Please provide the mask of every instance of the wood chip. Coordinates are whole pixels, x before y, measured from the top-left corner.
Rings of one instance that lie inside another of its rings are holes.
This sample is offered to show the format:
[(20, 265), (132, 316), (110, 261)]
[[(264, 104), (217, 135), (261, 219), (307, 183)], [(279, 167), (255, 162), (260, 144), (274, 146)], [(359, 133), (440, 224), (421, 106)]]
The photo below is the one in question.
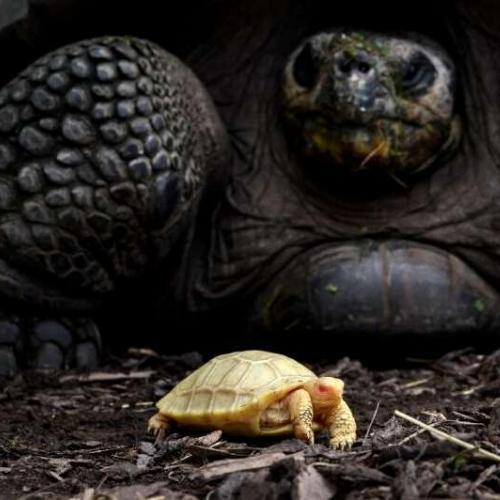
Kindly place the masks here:
[(145, 370), (141, 371), (135, 371), (128, 373), (119, 373), (97, 372), (81, 375), (83, 374), (75, 375), (66, 375), (59, 378), (60, 383), (77, 382), (83, 383), (106, 382), (115, 382), (124, 380), (143, 379), (150, 377), (157, 372), (154, 370)]
[(240, 459), (228, 459), (216, 461), (201, 467), (198, 472), (203, 480), (208, 481), (214, 480), (235, 472), (249, 471), (271, 466), (289, 457), (285, 453), (276, 452), (278, 453), (263, 454)]

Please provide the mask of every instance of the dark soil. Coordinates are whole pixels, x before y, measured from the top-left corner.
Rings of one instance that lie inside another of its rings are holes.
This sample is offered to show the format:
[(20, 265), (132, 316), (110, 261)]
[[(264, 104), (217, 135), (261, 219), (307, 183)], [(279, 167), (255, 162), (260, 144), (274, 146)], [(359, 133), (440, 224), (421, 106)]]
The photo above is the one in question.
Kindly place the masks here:
[(318, 436), (316, 446), (309, 447), (296, 440), (238, 440), (216, 432), (208, 434), (172, 434), (163, 445), (156, 445), (146, 430), (147, 419), (154, 413), (153, 403), (180, 379), (203, 361), (197, 352), (175, 357), (162, 357), (147, 351), (132, 350), (126, 358), (114, 360), (102, 371), (87, 378), (71, 373), (47, 375), (28, 373), (3, 384), (0, 393), (0, 498), (48, 499), (57, 498), (101, 499), (112, 498), (158, 498), (266, 499), (277, 498), (316, 499), (455, 498), (500, 499), (500, 463), (436, 438), (393, 414), (399, 410), (452, 435), (496, 454), (500, 454), (500, 351), (486, 356), (468, 351), (453, 352), (435, 361), (409, 360), (405, 369), (369, 370), (358, 361), (344, 359), (331, 366), (312, 366), (319, 373), (327, 372), (343, 378), (346, 383), (346, 397), (358, 420), (359, 438), (350, 452), (332, 451), (326, 447), (326, 436)]

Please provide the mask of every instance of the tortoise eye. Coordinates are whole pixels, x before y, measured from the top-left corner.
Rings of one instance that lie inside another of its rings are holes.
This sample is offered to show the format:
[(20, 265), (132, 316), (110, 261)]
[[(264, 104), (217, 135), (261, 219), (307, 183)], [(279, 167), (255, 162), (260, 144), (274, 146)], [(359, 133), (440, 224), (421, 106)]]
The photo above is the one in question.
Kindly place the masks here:
[(411, 58), (409, 62), (404, 69), (401, 78), (401, 89), (407, 96), (416, 97), (424, 95), (434, 82), (436, 77), (436, 70), (429, 58), (420, 52)]
[(313, 50), (310, 42), (307, 42), (295, 59), (293, 67), (293, 75), (297, 84), (304, 88), (309, 89), (313, 87), (317, 77), (318, 71), (318, 65), (313, 53)]

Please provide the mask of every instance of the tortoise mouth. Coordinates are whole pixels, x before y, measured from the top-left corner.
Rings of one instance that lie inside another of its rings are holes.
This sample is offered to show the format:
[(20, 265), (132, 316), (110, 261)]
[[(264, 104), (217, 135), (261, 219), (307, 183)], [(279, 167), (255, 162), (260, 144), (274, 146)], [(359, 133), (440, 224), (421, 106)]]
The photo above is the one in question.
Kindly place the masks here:
[(378, 337), (398, 335), (427, 336), (434, 339), (478, 332), (492, 333), (500, 326), (500, 295), (470, 267), (459, 258), (443, 250), (419, 243), (397, 240), (380, 241), (363, 240), (336, 245), (324, 245), (298, 257), (282, 270), (259, 300), (260, 316), (266, 328), (275, 331), (310, 331)]
[(296, 124), (297, 128), (294, 134), (299, 136), (299, 152), (315, 164), (344, 173), (355, 174), (373, 171), (410, 173), (420, 169), (429, 163), (443, 145), (450, 134), (450, 126), (431, 122), (423, 124), (402, 118), (379, 116), (362, 115), (347, 119), (341, 119), (322, 113), (305, 115)]

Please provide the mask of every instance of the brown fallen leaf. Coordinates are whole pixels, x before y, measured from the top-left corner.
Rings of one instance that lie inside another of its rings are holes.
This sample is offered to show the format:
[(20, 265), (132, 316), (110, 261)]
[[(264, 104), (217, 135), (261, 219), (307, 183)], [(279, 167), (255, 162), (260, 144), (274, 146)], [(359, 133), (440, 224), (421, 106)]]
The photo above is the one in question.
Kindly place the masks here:
[(289, 457), (290, 456), (283, 453), (278, 452), (267, 454), (257, 455), (239, 459), (227, 459), (216, 461), (201, 467), (198, 471), (198, 473), (204, 481), (209, 481), (213, 480), (235, 472), (240, 472), (253, 470), (271, 466)]
[(334, 485), (329, 483), (316, 469), (313, 465), (309, 465), (300, 472), (295, 479), (292, 486), (292, 500), (307, 500), (311, 499), (320, 500), (328, 500), (336, 495), (336, 489)]

